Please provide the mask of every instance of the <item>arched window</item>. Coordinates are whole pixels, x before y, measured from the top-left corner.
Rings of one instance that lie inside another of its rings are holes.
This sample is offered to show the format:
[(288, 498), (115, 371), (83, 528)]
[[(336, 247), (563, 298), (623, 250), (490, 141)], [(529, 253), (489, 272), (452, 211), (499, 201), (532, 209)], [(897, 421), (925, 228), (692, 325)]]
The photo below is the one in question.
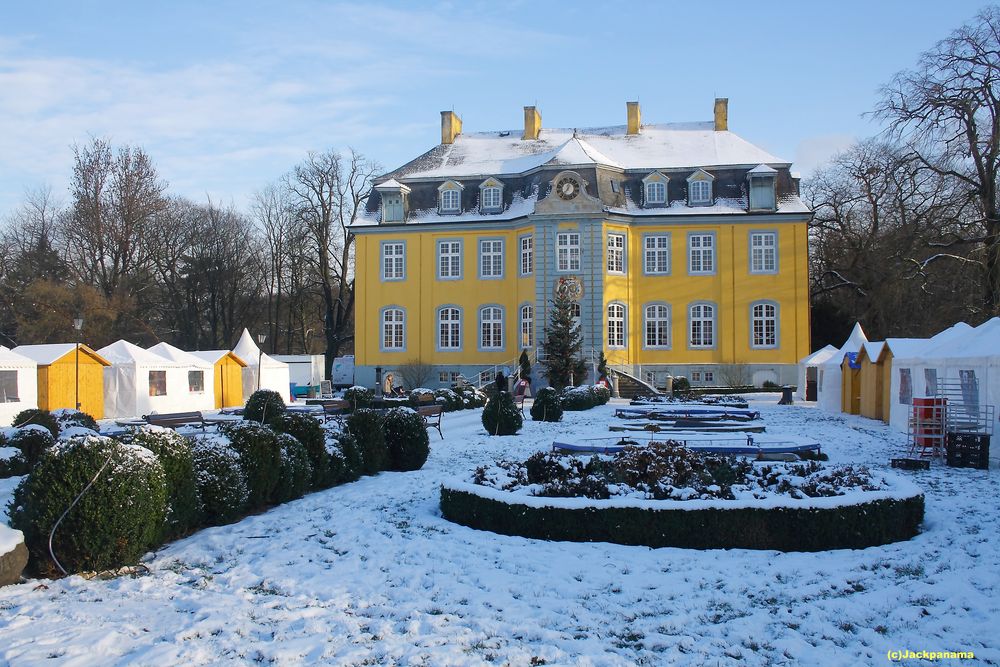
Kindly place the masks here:
[(520, 312), (520, 348), (530, 348), (533, 344), (533, 306), (529, 304), (521, 305)]
[(383, 310), (382, 319), (382, 349), (388, 351), (399, 351), (405, 349), (405, 314), (403, 309), (390, 307)]
[(454, 213), (460, 211), (460, 192), (456, 189), (447, 189), (440, 192), (440, 201), (441, 211)]
[(670, 307), (664, 304), (650, 304), (645, 307), (644, 317), (645, 323), (645, 333), (644, 343), (646, 348), (670, 348)]
[(754, 303), (751, 308), (752, 348), (772, 348), (777, 346), (778, 325), (777, 312), (777, 307), (773, 302)]
[(498, 210), (501, 206), (501, 189), (498, 187), (484, 187), (482, 190), (482, 210)]
[(710, 304), (694, 304), (689, 309), (690, 347), (695, 348), (710, 348), (715, 346), (715, 307)]
[(608, 305), (607, 318), (607, 341), (609, 347), (617, 347), (621, 348), (625, 347), (625, 305), (617, 303), (613, 303)]
[(666, 200), (666, 190), (664, 182), (652, 181), (645, 184), (645, 198), (647, 204), (663, 204)]
[(712, 197), (712, 183), (707, 180), (694, 180), (689, 183), (689, 196), (691, 204), (704, 204), (711, 203)]
[(497, 306), (487, 306), (480, 309), (480, 347), (485, 350), (496, 350), (503, 349), (503, 312), (501, 308)]
[(461, 348), (461, 312), (458, 308), (452, 307), (443, 307), (438, 312), (438, 348), (441, 350), (457, 350)]

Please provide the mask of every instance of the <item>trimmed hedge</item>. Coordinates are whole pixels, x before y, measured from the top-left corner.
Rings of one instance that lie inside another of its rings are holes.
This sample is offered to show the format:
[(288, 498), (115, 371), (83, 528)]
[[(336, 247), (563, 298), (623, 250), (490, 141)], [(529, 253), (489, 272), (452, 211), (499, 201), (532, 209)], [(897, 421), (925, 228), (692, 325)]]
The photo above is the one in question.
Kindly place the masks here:
[(354, 481), (360, 478), (362, 471), (362, 456), (357, 441), (351, 433), (345, 430), (338, 432), (326, 432), (326, 447), (329, 458), (329, 474), (333, 484), (339, 484)]
[(361, 456), (361, 465), (360, 472), (365, 475), (374, 475), (388, 467), (389, 455), (385, 440), (382, 416), (370, 409), (358, 409), (347, 420), (347, 428), (357, 443)]
[(277, 435), (277, 442), (280, 450), (281, 462), (279, 479), (273, 495), (273, 500), (278, 503), (282, 503), (302, 497), (309, 490), (313, 476), (313, 470), (308, 451), (302, 443), (291, 435), (282, 433)]
[(352, 403), (352, 409), (370, 408), (374, 399), (374, 395), (371, 390), (361, 386), (355, 385), (344, 391), (344, 399)]
[(834, 549), (857, 549), (910, 539), (918, 534), (924, 514), (924, 496), (920, 495), (902, 500), (884, 499), (833, 508), (816, 508), (650, 509), (635, 507), (537, 508), (516, 502), (514, 495), (509, 503), (442, 486), (440, 498), (441, 511), (446, 519), (472, 528), (527, 538), (582, 542), (609, 542), (627, 545), (705, 549), (725, 549), (736, 548), (810, 552)]
[(283, 399), (277, 392), (267, 389), (259, 389), (252, 394), (246, 404), (243, 415), (245, 420), (261, 423), (268, 423), (284, 414), (286, 410), (286, 405)]
[(53, 438), (58, 438), (60, 429), (57, 419), (47, 410), (33, 408), (23, 410), (16, 415), (11, 424), (16, 427), (22, 427), (31, 424), (36, 424), (44, 427), (50, 432)]
[(408, 408), (393, 408), (385, 414), (384, 428), (385, 438), (389, 453), (389, 469), (397, 471), (408, 471), (421, 469), (429, 455), (429, 438), (423, 418), (419, 414)]
[(319, 420), (312, 416), (303, 413), (286, 412), (270, 422), (270, 426), (278, 432), (289, 434), (303, 444), (309, 456), (312, 470), (311, 486), (317, 489), (326, 489), (336, 482), (331, 478), (329, 456), (326, 447), (326, 435)]
[(6, 446), (16, 448), (20, 450), (27, 471), (33, 469), (44, 453), (49, 450), (56, 444), (56, 440), (42, 424), (33, 423), (18, 429), (9, 437)]
[(272, 501), (274, 493), (279, 481), (281, 462), (281, 455), (276, 433), (266, 426), (247, 421), (220, 424), (220, 432), (229, 438), (232, 448), (239, 454), (241, 466), (246, 476), (249, 492), (248, 504), (251, 511), (264, 508)]
[(34, 569), (42, 574), (58, 572), (48, 552), (49, 533), (58, 519), (110, 458), (110, 462), (88, 491), (65, 517), (54, 536), (53, 549), (60, 563), (69, 571), (101, 570), (136, 563), (149, 548), (156, 545), (166, 514), (167, 490), (163, 467), (149, 450), (100, 436), (89, 436), (84, 438), (75, 438), (45, 452), (37, 465), (16, 489), (10, 507), (11, 526), (24, 532), (27, 546), (34, 560)]
[(90, 415), (84, 412), (72, 409), (59, 409), (52, 413), (56, 420), (61, 431), (67, 428), (76, 426), (89, 429), (96, 432), (99, 431), (99, 426), (96, 420)]
[(503, 436), (514, 435), (523, 427), (523, 419), (520, 409), (516, 406), (510, 393), (505, 391), (500, 391), (490, 398), (484, 407), (481, 419), (483, 425), (489, 435)]
[(249, 490), (246, 475), (240, 463), (240, 454), (220, 438), (201, 437), (195, 440), (192, 449), (196, 480), (201, 505), (203, 521), (207, 526), (228, 524), (244, 516), (249, 497)]
[(563, 412), (562, 403), (557, 390), (551, 387), (545, 387), (539, 390), (530, 409), (531, 416), (534, 421), (557, 422), (563, 418)]
[(141, 446), (153, 452), (158, 458), (164, 470), (167, 492), (168, 510), (158, 538), (160, 542), (168, 541), (186, 535), (200, 524), (201, 504), (199, 497), (190, 442), (184, 437), (171, 430), (152, 427), (132, 429), (122, 440), (128, 444)]

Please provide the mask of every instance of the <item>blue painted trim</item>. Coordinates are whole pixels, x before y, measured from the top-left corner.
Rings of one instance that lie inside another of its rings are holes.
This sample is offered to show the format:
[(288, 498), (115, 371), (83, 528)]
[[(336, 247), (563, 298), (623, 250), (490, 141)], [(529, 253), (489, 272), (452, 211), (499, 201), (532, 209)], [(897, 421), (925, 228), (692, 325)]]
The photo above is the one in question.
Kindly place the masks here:
[[(477, 239), (477, 252), (478, 276), (480, 280), (503, 280), (505, 276), (506, 254), (506, 246), (505, 239), (501, 237), (481, 237)], [(483, 273), (483, 244), (486, 242), (495, 242), (500, 241), (501, 270), (499, 276), (491, 275), (486, 277)]]
[[(687, 305), (687, 320), (686, 327), (687, 349), (692, 350), (711, 350), (717, 348), (719, 335), (718, 326), (718, 306), (715, 302), (704, 300), (691, 302)], [(713, 343), (711, 346), (697, 345), (692, 345), (692, 330), (691, 332), (692, 317), (691, 313), (693, 308), (699, 305), (707, 305), (713, 307), (712, 328), (712, 339)]]
[[(379, 337), (379, 346), (380, 352), (405, 352), (407, 345), (407, 315), (406, 308), (395, 304), (390, 304), (381, 308), (379, 312), (379, 329), (378, 333)], [(403, 320), (402, 324), (403, 330), (403, 344), (402, 348), (386, 348), (384, 345), (385, 339), (384, 335), (385, 325), (385, 313), (389, 310), (401, 310), (403, 314)]]
[[(777, 230), (769, 229), (750, 229), (747, 235), (748, 257), (748, 273), (755, 275), (777, 275), (780, 271), (780, 261), (778, 247), (779, 234)], [(775, 267), (774, 270), (761, 270), (755, 271), (753, 268), (753, 248), (752, 241), (754, 235), (759, 235), (766, 234), (773, 236), (774, 240), (774, 263)]]
[[(642, 341), (641, 346), (643, 350), (668, 350), (672, 349), (672, 327), (674, 323), (671, 304), (664, 301), (645, 302), (642, 306), (642, 326), (641, 337)], [(667, 345), (651, 345), (647, 344), (647, 330), (648, 314), (647, 309), (653, 306), (665, 306), (667, 309)]]
[[(574, 230), (561, 230), (555, 229), (554, 240), (554, 260), (553, 264), (554, 274), (576, 274), (581, 272), (583, 268), (584, 247), (582, 230), (578, 227)], [(558, 257), (559, 251), (559, 235), (576, 234), (578, 238), (578, 245), (580, 266), (573, 268), (569, 265), (570, 259), (569, 254), (567, 258), (569, 268), (560, 270)]]
[[(717, 233), (714, 231), (699, 231), (697, 232), (688, 232), (687, 237), (687, 244), (686, 255), (688, 275), (695, 276), (703, 276), (716, 275), (718, 268), (718, 254)], [(694, 236), (712, 236), (712, 271), (692, 271), (691, 253), (692, 249), (691, 244), (691, 238)]]
[[(643, 276), (669, 276), (672, 272), (672, 255), (673, 245), (671, 232), (658, 232), (654, 233), (646, 232), (642, 234), (641, 245)], [(666, 250), (667, 256), (667, 269), (665, 272), (649, 271), (646, 261), (646, 238), (660, 238), (665, 236), (667, 240), (667, 246)]]
[[(749, 343), (750, 349), (757, 349), (761, 350), (780, 349), (780, 321), (780, 305), (777, 301), (766, 299), (764, 300), (758, 300), (750, 303), (748, 312), (749, 320)], [(754, 319), (753, 314), (753, 308), (758, 305), (770, 305), (774, 307), (775, 311), (775, 345), (755, 345), (754, 340), (753, 323)]]
[[(505, 351), (507, 344), (507, 335), (506, 326), (507, 320), (504, 307), (499, 303), (481, 304), (478, 310), (476, 337), (477, 335), (477, 349), (481, 352), (488, 352)], [(501, 317), (501, 346), (497, 347), (483, 347), (482, 341), (483, 311), (488, 308), (499, 308)]]
[[(436, 245), (435, 268), (435, 275), (437, 280), (442, 281), (446, 281), (461, 280), (464, 276), (464, 241), (460, 238), (444, 238), (437, 240)], [(458, 261), (459, 267), (457, 276), (449, 276), (445, 277), (441, 275), (441, 266), (442, 244), (447, 243), (456, 243), (456, 241), (459, 245)]]
[[(460, 306), (456, 304), (443, 304), (435, 310), (434, 330), (435, 350), (438, 352), (461, 352), (464, 347), (464, 309)], [(458, 347), (441, 347), (441, 313), (445, 308), (457, 309), (459, 316), (458, 326), (459, 330), (458, 340), (459, 344)]]
[[(406, 280), (407, 272), (407, 251), (405, 239), (388, 239), (380, 241), (380, 259), (379, 274), (380, 282), (401, 282)], [(403, 262), (403, 268), (402, 277), (394, 278), (385, 278), (385, 249), (387, 245), (399, 245), (401, 244), (403, 248), (402, 256)]]

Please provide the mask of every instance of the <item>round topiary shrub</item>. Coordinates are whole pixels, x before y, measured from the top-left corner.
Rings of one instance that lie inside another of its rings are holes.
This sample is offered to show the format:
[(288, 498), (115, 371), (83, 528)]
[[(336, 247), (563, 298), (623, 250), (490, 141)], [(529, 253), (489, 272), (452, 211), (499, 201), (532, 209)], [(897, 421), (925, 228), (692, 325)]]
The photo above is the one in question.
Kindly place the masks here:
[(514, 435), (522, 428), (523, 420), (520, 410), (515, 404), (509, 392), (499, 391), (484, 406), (482, 416), (482, 423), (489, 435)]
[(207, 525), (222, 525), (237, 520), (246, 511), (249, 495), (246, 475), (241, 465), (239, 453), (235, 451), (224, 437), (214, 436), (201, 436), (194, 440), (192, 447), (192, 455), (198, 492), (201, 504), (203, 522)]
[(564, 412), (558, 392), (553, 387), (544, 387), (538, 391), (530, 410), (531, 417), (535, 421), (557, 422), (561, 420)]
[(9, 445), (7, 438), (0, 431), (0, 479), (25, 475), (29, 470), (28, 466), (23, 454), (20, 450)]
[(58, 438), (60, 429), (57, 420), (49, 411), (35, 408), (20, 411), (13, 419), (12, 424), (15, 427), (23, 427), (32, 424), (36, 424), (42, 426), (51, 433), (53, 438)]
[(326, 448), (329, 458), (329, 473), (331, 484), (339, 484), (357, 480), (362, 475), (362, 456), (356, 440), (349, 431), (326, 431)]
[(51, 448), (56, 444), (56, 440), (48, 429), (40, 424), (33, 423), (14, 430), (8, 439), (7, 446), (16, 448), (20, 450), (26, 466), (29, 471), (36, 465), (43, 453)]
[(465, 407), (461, 396), (452, 389), (443, 388), (435, 390), (435, 402), (439, 405), (441, 405), (444, 412), (451, 412), (461, 410)]
[(606, 386), (602, 384), (592, 386), (592, 391), (596, 405), (604, 405), (608, 403), (611, 397), (611, 390)]
[(310, 486), (317, 489), (327, 488), (333, 484), (330, 475), (329, 456), (326, 449), (326, 437), (319, 419), (307, 414), (290, 412), (285, 412), (270, 422), (270, 426), (278, 432), (291, 435), (305, 447), (310, 459), (313, 477), (310, 481)]
[(596, 398), (592, 386), (580, 386), (578, 387), (566, 388), (561, 395), (562, 408), (567, 411), (582, 411), (587, 410), (595, 406), (596, 402)]
[(384, 431), (386, 444), (389, 452), (389, 470), (406, 471), (421, 469), (429, 455), (429, 438), (423, 418), (412, 409), (401, 407), (391, 409), (386, 413), (384, 421)]
[(61, 431), (71, 427), (82, 427), (96, 432), (99, 431), (99, 426), (96, 420), (90, 415), (84, 412), (72, 409), (60, 409), (52, 412), (53, 417), (55, 418)]
[(454, 389), (455, 393), (459, 396), (462, 404), (462, 409), (472, 409), (485, 406), (488, 399), (486, 393), (470, 385), (463, 385)]
[(186, 535), (198, 526), (201, 521), (200, 513), (201, 509), (190, 442), (184, 437), (170, 429), (152, 426), (132, 429), (120, 438), (125, 443), (145, 447), (157, 456), (164, 471), (167, 488), (167, 514), (161, 530), (159, 541), (164, 542)]
[(372, 391), (362, 386), (356, 385), (347, 389), (344, 394), (344, 399), (350, 402), (354, 410), (371, 407), (374, 397)]
[(672, 392), (675, 397), (685, 397), (691, 394), (691, 385), (689, 380), (683, 376), (674, 376), (672, 383)]
[(361, 455), (361, 473), (367, 475), (373, 475), (387, 468), (389, 460), (389, 455), (385, 440), (382, 417), (372, 409), (358, 409), (347, 419), (347, 428), (356, 441)]
[(268, 427), (244, 420), (240, 422), (227, 423), (220, 426), (220, 432), (229, 438), (231, 447), (239, 454), (241, 466), (246, 476), (249, 492), (248, 505), (250, 510), (261, 509), (271, 502), (280, 477), (281, 455), (277, 440), (277, 434)]
[(165, 517), (167, 491), (163, 468), (154, 454), (147, 449), (99, 436), (91, 436), (66, 441), (44, 453), (36, 466), (15, 491), (10, 514), (12, 526), (23, 531), (37, 570), (43, 574), (57, 574), (57, 569), (49, 554), (48, 543), (50, 532), (58, 519), (96, 475), (96, 481), (64, 518), (54, 536), (53, 550), (58, 561), (69, 572), (100, 571), (136, 563), (149, 548), (155, 545)]
[(281, 503), (302, 497), (310, 488), (313, 476), (313, 470), (309, 454), (305, 446), (293, 436), (285, 433), (278, 433), (277, 440), (281, 456), (279, 480), (274, 493), (274, 502)]
[(248, 400), (243, 415), (245, 420), (261, 423), (267, 423), (283, 414), (286, 410), (286, 405), (283, 399), (277, 392), (267, 389), (261, 389), (254, 392)]

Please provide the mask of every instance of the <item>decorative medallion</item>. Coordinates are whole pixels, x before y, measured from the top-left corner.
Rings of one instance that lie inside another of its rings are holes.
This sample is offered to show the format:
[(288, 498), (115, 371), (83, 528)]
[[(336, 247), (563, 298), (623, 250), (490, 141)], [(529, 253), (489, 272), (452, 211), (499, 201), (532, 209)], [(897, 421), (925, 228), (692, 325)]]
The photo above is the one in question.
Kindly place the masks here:
[(579, 277), (575, 276), (565, 276), (558, 279), (556, 284), (555, 291), (557, 296), (565, 298), (571, 301), (579, 301), (583, 295), (583, 284)]
[(578, 182), (573, 178), (567, 176), (560, 179), (556, 185), (556, 191), (560, 198), (564, 200), (572, 200), (579, 194), (580, 186)]

